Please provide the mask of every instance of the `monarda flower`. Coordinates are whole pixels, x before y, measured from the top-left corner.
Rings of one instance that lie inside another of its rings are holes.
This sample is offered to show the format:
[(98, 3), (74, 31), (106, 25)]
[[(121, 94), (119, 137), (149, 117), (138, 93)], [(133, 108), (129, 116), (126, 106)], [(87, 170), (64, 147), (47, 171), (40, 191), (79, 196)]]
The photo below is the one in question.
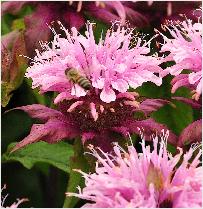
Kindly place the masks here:
[[(163, 52), (169, 52), (169, 54), (166, 58), (166, 61), (175, 61), (175, 65), (167, 68), (164, 72), (164, 74), (170, 73), (170, 74), (175, 76), (171, 83), (173, 84), (172, 91), (173, 94), (179, 87), (183, 86), (187, 87), (191, 89), (193, 94), (192, 98), (199, 101), (202, 91), (202, 72), (201, 74), (202, 66), (202, 23), (199, 22), (194, 24), (191, 20), (187, 20), (182, 22), (167, 22), (169, 23), (163, 27), (169, 31), (172, 38), (168, 38), (162, 34), (165, 42), (160, 50)], [(189, 74), (182, 73), (183, 70), (190, 70)]]
[[(30, 135), (16, 145), (15, 150), (28, 144), (42, 140), (52, 143), (67, 138), (73, 138), (81, 135), (83, 143), (88, 139), (92, 139), (97, 142), (97, 146), (105, 146), (111, 142), (112, 134), (116, 132), (126, 136), (129, 132), (138, 133), (137, 127), (146, 129), (149, 135), (164, 128), (164, 125), (156, 123), (153, 119), (146, 119), (147, 115), (156, 110), (168, 102), (161, 99), (148, 99), (139, 104), (137, 100), (138, 94), (134, 92), (127, 92), (129, 87), (137, 88), (145, 82), (150, 81), (161, 86), (162, 80), (158, 75), (162, 69), (159, 66), (160, 60), (156, 57), (146, 55), (150, 52), (149, 43), (143, 42), (140, 38), (134, 39), (134, 45), (130, 45), (133, 38), (132, 30), (122, 28), (118, 25), (117, 31), (108, 31), (104, 39), (96, 43), (93, 34), (93, 24), (87, 24), (87, 30), (84, 37), (73, 27), (71, 33), (62, 26), (62, 31), (66, 33), (66, 39), (55, 33), (52, 44), (42, 44), (43, 52), (36, 51), (37, 53), (27, 71), (26, 76), (33, 79), (32, 88), (39, 87), (41, 93), (50, 91), (55, 92), (60, 92), (54, 101), (58, 110), (54, 110), (41, 105), (36, 105), (26, 106), (19, 108), (28, 113), (31, 117), (39, 119), (43, 124), (37, 124), (33, 125)], [(86, 78), (91, 85), (90, 90), (86, 90), (77, 83), (73, 82), (67, 75), (70, 69), (74, 69), (82, 78)], [(136, 121), (133, 115), (137, 112), (144, 112), (144, 117)], [(176, 145), (176, 136), (172, 135), (172, 143)]]
[(138, 153), (132, 145), (128, 147), (127, 152), (117, 144), (114, 145), (114, 155), (103, 152), (101, 149), (96, 150), (93, 146), (89, 146), (92, 155), (96, 157), (97, 160), (95, 173), (88, 174), (78, 170), (77, 171), (81, 173), (85, 179), (85, 186), (83, 189), (79, 188), (79, 194), (67, 193), (68, 196), (75, 196), (86, 200), (89, 202), (82, 207), (97, 208), (145, 208), (149, 207), (156, 208), (181, 208), (185, 207), (190, 208), (202, 207), (202, 168), (200, 165), (201, 150), (193, 159), (192, 157), (194, 152), (199, 147), (194, 147), (184, 154), (181, 148), (178, 148), (179, 153), (174, 156), (167, 151), (167, 146), (166, 141), (168, 136), (168, 132), (161, 137), (160, 143), (157, 136), (153, 138), (153, 150), (151, 151), (149, 146), (145, 146), (145, 140), (143, 139), (141, 144), (142, 148), (142, 153)]
[[(150, 81), (159, 86), (163, 83), (161, 77), (157, 76), (162, 70), (159, 66), (161, 62), (156, 56), (147, 56), (150, 51), (149, 42), (145, 42), (140, 38), (133, 37), (133, 31), (129, 29), (125, 29), (116, 24), (111, 27), (118, 27), (116, 31), (108, 30), (104, 39), (105, 40), (100, 39), (99, 43), (96, 43), (93, 32), (93, 24), (87, 23), (87, 30), (84, 36), (79, 33), (76, 28), (72, 28), (70, 32), (61, 25), (62, 32), (66, 33), (66, 38), (63, 38), (52, 29), (54, 33), (54, 39), (51, 45), (46, 43), (42, 44), (43, 53), (36, 50), (37, 54), (27, 71), (26, 76), (33, 79), (32, 87), (34, 88), (39, 87), (41, 92), (42, 93), (50, 91), (60, 92), (59, 93), (54, 102), (56, 104), (65, 100), (77, 100), (77, 103), (75, 103), (74, 108), (83, 105), (85, 100), (89, 96), (93, 102), (91, 106), (91, 111), (96, 112), (95, 108), (94, 108), (96, 100), (100, 100), (105, 103), (116, 101), (116, 98), (126, 97), (125, 94), (130, 87), (135, 89), (144, 83)], [(67, 75), (68, 69), (74, 69), (81, 76), (86, 78), (91, 82), (92, 88), (90, 91), (86, 91), (79, 83), (73, 83)], [(123, 95), (118, 95), (123, 92)]]

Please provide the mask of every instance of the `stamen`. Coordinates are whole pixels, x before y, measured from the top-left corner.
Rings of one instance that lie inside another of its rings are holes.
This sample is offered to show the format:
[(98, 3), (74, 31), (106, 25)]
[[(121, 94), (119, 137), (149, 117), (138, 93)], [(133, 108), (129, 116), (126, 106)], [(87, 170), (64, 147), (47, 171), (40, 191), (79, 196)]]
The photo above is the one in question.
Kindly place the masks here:
[(196, 150), (201, 148), (202, 146), (202, 144), (198, 142), (194, 143), (193, 144), (192, 142), (191, 147), (193, 150), (193, 151), (197, 151)]
[(19, 55), (19, 56), (27, 58), (27, 59), (31, 60), (36, 63), (39, 63), (39, 61), (37, 61), (27, 56), (23, 55)]
[(104, 106), (102, 105), (100, 105), (100, 111), (102, 114), (104, 110)]
[(115, 112), (114, 108), (110, 108), (110, 111), (114, 113)]
[(71, 112), (78, 106), (82, 105), (83, 103), (83, 101), (78, 101), (74, 103), (69, 107), (69, 110), (68, 108), (67, 112)]
[(82, 8), (82, 1), (79, 1), (77, 6), (77, 10), (75, 11), (80, 12)]
[(139, 108), (140, 103), (136, 101), (124, 101), (125, 106), (126, 105), (129, 105), (134, 107)]
[(172, 3), (171, 2), (167, 2), (167, 16), (171, 16), (172, 14)]

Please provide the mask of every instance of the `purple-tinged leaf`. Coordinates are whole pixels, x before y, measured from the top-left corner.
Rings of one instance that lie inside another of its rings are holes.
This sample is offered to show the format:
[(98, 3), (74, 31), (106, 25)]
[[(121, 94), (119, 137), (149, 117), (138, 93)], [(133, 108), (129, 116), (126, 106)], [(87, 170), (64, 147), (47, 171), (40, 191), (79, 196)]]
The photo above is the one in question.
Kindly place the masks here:
[(11, 47), (19, 36), (20, 34), (21, 33), (17, 30), (15, 30), (2, 36), (1, 43), (2, 41), (3, 48), (10, 49)]
[(106, 8), (96, 7), (95, 4), (88, 4), (84, 6), (86, 7), (86, 9), (91, 16), (95, 16), (94, 17), (103, 21), (106, 23), (111, 23), (112, 20), (113, 22), (120, 19), (119, 16), (118, 16), (114, 14), (110, 11), (109, 12)]
[(12, 56), (10, 51), (3, 45), (2, 44), (1, 57), (1, 78), (2, 82), (9, 82), (9, 71), (12, 59)]
[[(21, 84), (23, 80), (24, 76), (25, 70), (27, 67), (27, 59), (18, 55), (26, 54), (26, 52), (23, 33), (20, 33), (18, 37), (15, 40), (12, 45), (12, 52), (2, 44), (3, 47), (2, 52), (2, 58), (3, 56), (2, 65), (2, 106), (5, 107), (8, 103), (12, 95), (12, 91), (18, 88)], [(10, 45), (9, 44), (7, 39), (6, 45)]]
[(95, 133), (93, 132), (85, 132), (87, 133), (83, 133), (82, 136), (82, 143), (84, 144), (87, 140), (92, 139), (95, 137)]
[(147, 115), (148, 115), (153, 112), (156, 111), (163, 106), (167, 104), (171, 104), (169, 103), (171, 102), (163, 99), (148, 99), (144, 100), (139, 106), (139, 109), (142, 111)]
[(43, 122), (47, 122), (49, 119), (56, 118), (62, 118), (64, 117), (62, 113), (56, 110), (52, 109), (40, 104), (35, 104), (31, 105), (23, 106), (15, 108), (16, 109), (22, 110), (26, 112), (30, 117), (38, 119)]
[(191, 105), (192, 108), (199, 109), (202, 107), (201, 103), (197, 102), (192, 99), (183, 97), (172, 97), (172, 99), (180, 101), (185, 103)]
[(64, 22), (66, 22), (66, 24), (70, 26), (70, 28), (74, 27), (78, 29), (78, 30), (85, 24), (85, 20), (83, 16), (79, 13), (68, 11), (63, 15)]
[(8, 13), (15, 15), (21, 10), (24, 5), (28, 3), (27, 1), (18, 1), (14, 2), (10, 1), (12, 2), (3, 2), (1, 6), (1, 15), (5, 15), (3, 14)]
[(23, 55), (26, 54), (26, 48), (25, 44), (24, 35), (25, 34), (21, 33), (13, 45), (12, 52), (13, 58), (13, 62), (11, 63), (11, 67), (10, 72), (11, 72), (10, 76), (10, 80), (13, 81), (15, 86), (18, 87), (19, 87), (22, 82), (23, 78), (24, 78), (24, 74), (27, 67), (27, 64), (28, 60), (24, 57), (19, 55)]
[(29, 144), (40, 141), (44, 141), (50, 143), (54, 143), (62, 140), (66, 138), (72, 138), (76, 136), (76, 133), (74, 129), (68, 124), (59, 120), (55, 119), (50, 119), (47, 123), (43, 124), (34, 124), (31, 129), (30, 134), (17, 144), (11, 151), (12, 152), (24, 147)]
[(54, 9), (53, 6), (55, 5), (47, 5), (39, 4), (37, 7), (35, 12), (30, 15), (26, 16), (24, 18), (26, 30), (25, 35), (25, 39), (28, 52), (28, 54), (31, 58), (33, 56), (34, 50), (35, 49), (40, 49), (39, 41), (48, 41), (50, 37), (51, 33), (51, 31), (48, 26), (47, 24), (50, 24), (51, 21), (55, 19), (55, 14), (53, 13)]
[(154, 119), (150, 118), (151, 119), (148, 119), (140, 121), (136, 121), (132, 120), (127, 122), (125, 126), (129, 128), (129, 132), (132, 133), (140, 134), (140, 131), (143, 132), (144, 135), (146, 140), (151, 140), (152, 133), (153, 134), (158, 134), (158, 135), (162, 134), (162, 131), (165, 130), (165, 133), (168, 129), (169, 131), (169, 135), (168, 142), (172, 144), (172, 145), (176, 145), (178, 141), (178, 139), (176, 135), (164, 125), (156, 122)]
[(123, 126), (119, 127), (115, 127), (111, 129), (116, 132), (121, 134), (126, 137), (127, 135), (128, 137), (129, 132), (128, 128)]
[(179, 147), (182, 147), (186, 145), (198, 142), (201, 142), (202, 140), (202, 119), (198, 120), (192, 123), (185, 128), (182, 132), (179, 137), (178, 144)]
[(125, 8), (124, 6), (127, 17), (126, 19), (128, 20), (131, 26), (135, 26), (140, 27), (146, 26), (150, 23), (149, 22), (145, 16), (138, 12), (133, 9), (132, 9), (129, 7), (125, 6)]
[(115, 10), (119, 17), (121, 24), (125, 24), (126, 16), (126, 14), (125, 9), (121, 2), (117, 1), (112, 2), (110, 1), (106, 1), (105, 3), (105, 7), (108, 7), (105, 9), (111, 9)]

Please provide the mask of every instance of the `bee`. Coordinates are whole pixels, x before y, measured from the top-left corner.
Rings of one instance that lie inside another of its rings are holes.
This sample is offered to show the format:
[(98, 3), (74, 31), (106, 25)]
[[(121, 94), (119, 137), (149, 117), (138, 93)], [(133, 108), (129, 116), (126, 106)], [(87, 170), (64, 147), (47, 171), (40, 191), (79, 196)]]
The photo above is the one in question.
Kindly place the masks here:
[(77, 84), (85, 90), (90, 90), (92, 87), (92, 85), (89, 79), (84, 76), (80, 75), (80, 74), (77, 70), (77, 69), (72, 68), (68, 68), (65, 70), (65, 74), (69, 80), (73, 82), (75, 84)]

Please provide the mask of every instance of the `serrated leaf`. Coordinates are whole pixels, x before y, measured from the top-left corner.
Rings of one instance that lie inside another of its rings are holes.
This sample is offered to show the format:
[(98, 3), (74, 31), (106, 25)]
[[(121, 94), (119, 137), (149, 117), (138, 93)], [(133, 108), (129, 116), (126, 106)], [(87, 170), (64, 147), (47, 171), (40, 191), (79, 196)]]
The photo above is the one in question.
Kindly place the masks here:
[(71, 172), (70, 171), (70, 158), (73, 154), (73, 150), (72, 146), (67, 143), (63, 142), (61, 142), (54, 144), (49, 144), (45, 142), (37, 142), (39, 143), (31, 144), (22, 149), (15, 151), (17, 152), (10, 153), (10, 150), (17, 144), (15, 143), (10, 144), (8, 148), (6, 153), (2, 155), (2, 162), (4, 163), (13, 161), (17, 161), (19, 162), (28, 169), (31, 169), (36, 163), (40, 162), (47, 163), (62, 170), (67, 173)]

